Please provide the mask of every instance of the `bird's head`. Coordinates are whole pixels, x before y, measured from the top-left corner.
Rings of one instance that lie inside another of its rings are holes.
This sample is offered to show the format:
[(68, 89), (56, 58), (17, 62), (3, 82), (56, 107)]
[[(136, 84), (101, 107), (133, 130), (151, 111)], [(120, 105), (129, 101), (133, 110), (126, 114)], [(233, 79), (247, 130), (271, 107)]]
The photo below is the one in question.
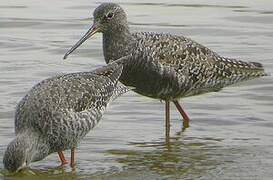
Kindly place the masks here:
[(4, 155), (3, 160), (4, 167), (10, 172), (18, 172), (29, 164), (31, 160), (31, 157), (28, 152), (28, 147), (27, 143), (24, 139), (20, 138), (16, 138), (11, 142), (9, 143)]
[(104, 3), (102, 4), (96, 8), (93, 14), (94, 20), (93, 25), (98, 31), (96, 32), (100, 32), (104, 33), (113, 30), (115, 30), (125, 25), (127, 25), (127, 18), (126, 14), (122, 8), (117, 4), (113, 3)]
[(100, 32), (103, 33), (116, 33), (119, 31), (117, 30), (122, 30), (122, 28), (127, 27), (127, 18), (126, 14), (122, 8), (117, 4), (113, 3), (103, 3), (96, 8), (93, 14), (94, 20), (93, 19), (93, 24), (90, 28), (78, 42), (65, 54), (64, 58), (65, 60), (68, 56), (70, 54), (76, 49), (84, 42), (96, 33)]

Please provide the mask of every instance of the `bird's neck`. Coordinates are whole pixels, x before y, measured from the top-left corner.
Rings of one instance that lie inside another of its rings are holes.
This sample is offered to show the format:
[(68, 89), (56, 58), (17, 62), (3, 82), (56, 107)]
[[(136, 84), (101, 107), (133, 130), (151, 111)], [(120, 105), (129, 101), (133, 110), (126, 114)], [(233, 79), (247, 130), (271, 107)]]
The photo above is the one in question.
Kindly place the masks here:
[(17, 141), (21, 143), (27, 151), (26, 152), (27, 157), (31, 163), (32, 162), (33, 162), (41, 160), (45, 158), (50, 153), (49, 149), (50, 150), (49, 146), (39, 135), (32, 131), (24, 131), (26, 132), (18, 133), (16, 136)]
[(130, 32), (128, 25), (127, 24), (125, 25), (121, 25), (114, 28), (104, 33), (103, 34), (103, 51), (106, 63), (109, 63), (110, 60), (116, 60), (128, 54), (128, 53), (131, 49), (131, 45), (133, 42), (133, 38), (131, 33)]

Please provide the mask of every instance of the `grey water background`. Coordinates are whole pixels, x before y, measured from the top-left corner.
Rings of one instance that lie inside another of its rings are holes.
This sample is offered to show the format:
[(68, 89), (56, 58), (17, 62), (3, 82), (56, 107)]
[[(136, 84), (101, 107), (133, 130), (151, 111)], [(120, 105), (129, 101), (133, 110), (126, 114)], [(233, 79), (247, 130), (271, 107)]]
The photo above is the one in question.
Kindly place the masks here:
[[(164, 130), (164, 103), (130, 92), (119, 98), (111, 104), (97, 127), (89, 133), (80, 145), (77, 151), (77, 168), (73, 172), (68, 166), (64, 168), (58, 168), (59, 162), (57, 154), (53, 154), (42, 161), (32, 164), (31, 169), (15, 176), (7, 176), (0, 162), (0, 179), (145, 179), (273, 179), (273, 79), (271, 75), (225, 88), (221, 91), (193, 97), (186, 98), (181, 100), (191, 119), (190, 127), (182, 132), (181, 117), (172, 105), (171, 118), (171, 137), (169, 145), (165, 143)], [(14, 138), (14, 111), (17, 103), (33, 85), (46, 78), (65, 73), (84, 71), (88, 71), (105, 64), (102, 52), (102, 39), (101, 34), (96, 35), (87, 42), (65, 61), (62, 60), (64, 53), (85, 33), (92, 21), (92, 11), (103, 1), (81, 0), (76, 1), (68, 0), (18, 0), (8, 1), (0, 0), (0, 157), (1, 161), (7, 144)], [(257, 61), (262, 63), (269, 74), (273, 72), (273, 1), (265, 0), (224, 1), (208, 0), (198, 0), (188, 1), (174, 0), (170, 1), (164, 0), (152, 1), (122, 0), (118, 1), (127, 12), (131, 28), (135, 31), (147, 31), (168, 32), (189, 37), (222, 55), (249, 61)], [(66, 157), (70, 158), (70, 153), (66, 151)]]

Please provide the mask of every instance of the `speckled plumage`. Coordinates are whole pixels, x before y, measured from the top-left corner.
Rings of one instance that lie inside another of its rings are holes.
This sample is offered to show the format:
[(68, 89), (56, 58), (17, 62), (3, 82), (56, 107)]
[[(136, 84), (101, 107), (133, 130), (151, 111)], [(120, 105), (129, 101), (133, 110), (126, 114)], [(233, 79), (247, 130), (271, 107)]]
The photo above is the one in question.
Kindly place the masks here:
[(3, 159), (5, 168), (11, 171), (16, 171), (24, 163), (28, 164), (33, 161), (41, 160), (51, 153), (76, 147), (81, 139), (99, 122), (106, 107), (114, 98), (127, 91), (127, 88), (117, 81), (122, 71), (122, 66), (112, 62), (112, 64), (98, 69), (92, 72), (83, 72), (67, 74), (47, 79), (34, 86), (19, 103), (16, 110), (15, 119), (15, 128), (16, 138), (8, 146)]
[[(105, 43), (103, 44), (106, 62), (108, 62), (112, 59), (124, 58), (117, 60), (124, 64), (124, 69), (120, 81), (126, 85), (134, 87), (134, 91), (149, 97), (167, 100), (172, 100), (184, 97), (213, 91), (217, 91), (226, 86), (242, 81), (265, 75), (262, 64), (254, 62), (245, 62), (229, 58), (225, 58), (205, 47), (185, 37), (167, 34), (147, 33), (141, 32), (132, 34), (133, 39), (126, 46), (125, 51), (121, 49), (117, 50), (113, 47), (119, 47), (114, 43), (120, 43), (116, 41), (111, 44)], [(109, 48), (113, 48), (113, 51), (109, 51)], [(113, 52), (112, 54), (107, 52)]]
[[(147, 32), (141, 32), (131, 33), (127, 21), (127, 17), (125, 12), (118, 4), (112, 3), (103, 3), (94, 10), (94, 22), (92, 27), (86, 34), (65, 56), (64, 59), (79, 46), (83, 42), (97, 32), (103, 32), (103, 50), (106, 63), (113, 61), (118, 61), (123, 63), (124, 69), (120, 79), (121, 82), (128, 86), (134, 87), (133, 90), (143, 95), (164, 100), (175, 100), (184, 97), (212, 91), (216, 91), (228, 85), (236, 83), (245, 80), (265, 75), (262, 64), (253, 62), (245, 62), (229, 58), (225, 58), (221, 56), (202, 45), (188, 38), (181, 36), (168, 34)], [(117, 59), (122, 58), (122, 61)]]
[(127, 86), (133, 87), (132, 90), (140, 94), (153, 98), (166, 101), (166, 138), (169, 134), (168, 132), (169, 126), (170, 110), (169, 102), (172, 101), (184, 119), (184, 127), (188, 127), (189, 118), (180, 105), (178, 101), (180, 98), (218, 90), (229, 85), (246, 80), (265, 75), (264, 69), (260, 63), (254, 62), (245, 62), (238, 60), (223, 57), (202, 45), (188, 38), (181, 36), (161, 33), (145, 32), (141, 32), (131, 33), (127, 20), (127, 16), (123, 9), (117, 4), (113, 3), (103, 3), (95, 9), (93, 25), (83, 37), (65, 54), (64, 59), (85, 41), (97, 32), (103, 33), (103, 50), (106, 63), (114, 61), (123, 64), (124, 68), (121, 76), (120, 81)]

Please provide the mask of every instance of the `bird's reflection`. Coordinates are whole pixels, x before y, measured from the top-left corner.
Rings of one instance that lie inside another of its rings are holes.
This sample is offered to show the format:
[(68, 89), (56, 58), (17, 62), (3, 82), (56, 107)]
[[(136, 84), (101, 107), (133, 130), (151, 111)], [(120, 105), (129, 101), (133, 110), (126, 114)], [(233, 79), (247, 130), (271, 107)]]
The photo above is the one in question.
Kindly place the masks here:
[[(181, 130), (176, 133), (176, 136), (181, 136), (184, 131), (188, 128), (189, 128), (189, 122), (185, 121), (182, 120), (182, 124), (183, 122)], [(170, 138), (171, 140), (170, 133), (170, 128), (169, 126), (167, 130), (167, 126), (166, 128), (165, 141), (166, 147), (170, 147)]]
[(218, 140), (213, 141), (213, 139), (209, 141), (204, 139), (187, 137), (185, 132), (186, 128), (183, 126), (180, 131), (176, 132), (175, 135), (166, 137), (158, 140), (153, 141), (139, 142), (131, 142), (130, 145), (134, 147), (133, 150), (109, 150), (108, 152), (113, 155), (120, 156), (120, 158), (118, 158), (118, 162), (122, 163), (130, 169), (141, 169), (152, 172), (168, 175), (184, 176), (186, 174), (190, 174), (197, 177), (200, 173), (205, 173), (208, 169), (215, 168), (220, 162), (213, 158), (209, 148), (211, 147), (215, 148), (217, 144), (216, 143)]

